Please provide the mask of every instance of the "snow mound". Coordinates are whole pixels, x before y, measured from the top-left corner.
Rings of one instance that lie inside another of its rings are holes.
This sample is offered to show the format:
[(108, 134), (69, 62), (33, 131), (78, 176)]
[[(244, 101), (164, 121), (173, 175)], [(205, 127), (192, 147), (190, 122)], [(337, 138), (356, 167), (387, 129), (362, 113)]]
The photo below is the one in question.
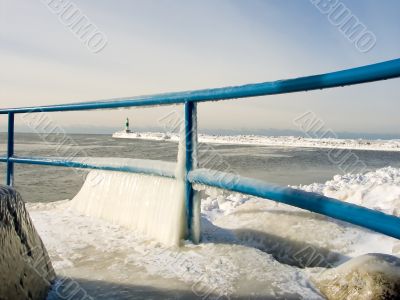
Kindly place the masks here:
[(325, 183), (316, 183), (309, 185), (304, 185), (297, 187), (306, 191), (318, 193), (330, 197), (384, 212), (391, 215), (400, 216), (400, 169), (388, 167), (380, 169), (363, 174), (355, 174), (337, 175), (331, 180)]

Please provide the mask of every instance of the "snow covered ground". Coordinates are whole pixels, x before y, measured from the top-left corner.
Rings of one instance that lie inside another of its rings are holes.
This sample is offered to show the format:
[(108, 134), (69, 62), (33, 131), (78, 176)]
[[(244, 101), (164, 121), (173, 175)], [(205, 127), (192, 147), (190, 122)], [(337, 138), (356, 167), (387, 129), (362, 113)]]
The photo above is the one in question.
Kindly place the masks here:
[[(400, 151), (400, 140), (376, 140), (354, 139), (339, 139), (327, 138), (319, 139), (288, 136), (270, 136), (248, 135), (223, 136), (221, 135), (211, 135), (199, 134), (199, 142), (204, 143), (224, 144), (247, 145), (275, 146), (284, 147), (301, 147), (324, 148), (331, 148), (363, 150), (397, 151)], [(128, 133), (121, 131), (113, 134), (113, 138), (136, 139), (159, 140), (169, 140), (178, 142), (179, 138), (179, 134), (171, 133), (152, 132)]]
[[(298, 299), (323, 299), (311, 280), (317, 271), (337, 265), (353, 257), (372, 252), (383, 253), (400, 256), (400, 244), (398, 240), (300, 209), (258, 198), (201, 186), (196, 186), (201, 191), (202, 231), (203, 242), (197, 246), (187, 242), (180, 247), (167, 247), (120, 226), (79, 214), (73, 208), (69, 200), (50, 203), (27, 204), (32, 219), (48, 250), (57, 273), (62, 276), (72, 277), (91, 295), (98, 299), (141, 299), (150, 297), (154, 299), (200, 299), (199, 294), (208, 295), (202, 299), (212, 299), (220, 296), (241, 297), (245, 299), (293, 298)], [(388, 167), (364, 174), (336, 176), (331, 181), (299, 187), (305, 190), (316, 192), (399, 216), (400, 202), (400, 170)]]
[[(240, 228), (244, 222), (237, 222), (235, 215), (240, 215), (244, 212), (249, 211), (245, 227), (254, 224), (254, 228), (258, 230), (260, 225), (258, 217), (254, 216), (265, 214), (266, 230), (283, 238), (314, 242), (330, 249), (335, 249), (345, 255), (352, 257), (368, 252), (376, 252), (400, 255), (400, 241), (339, 221), (334, 220), (317, 214), (283, 204), (254, 197), (207, 187), (199, 187), (203, 189), (202, 205), (203, 216), (212, 223), (223, 224), (223, 228)], [(396, 216), (400, 216), (400, 169), (388, 167), (363, 174), (336, 175), (331, 181), (295, 187), (308, 191), (317, 193), (387, 213)], [(337, 240), (332, 239), (336, 236)]]

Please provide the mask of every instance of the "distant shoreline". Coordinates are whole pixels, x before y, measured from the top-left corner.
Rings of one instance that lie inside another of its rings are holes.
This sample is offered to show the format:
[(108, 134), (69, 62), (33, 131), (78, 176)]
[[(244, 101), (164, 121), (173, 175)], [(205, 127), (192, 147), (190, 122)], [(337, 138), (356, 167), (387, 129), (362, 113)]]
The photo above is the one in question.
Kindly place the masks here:
[[(332, 138), (318, 139), (290, 136), (272, 136), (250, 135), (237, 135), (233, 136), (229, 135), (218, 135), (198, 134), (199, 143), (217, 144), (240, 145), (270, 146), (283, 147), (312, 148), (342, 149), (361, 150), (384, 151), (391, 151), (396, 152), (400, 151), (400, 139), (392, 140), (388, 140), (348, 139), (334, 139)], [(159, 132), (135, 132), (127, 133), (123, 131), (113, 133), (112, 137), (122, 139), (135, 139), (179, 142), (179, 135), (175, 133), (170, 134)]]

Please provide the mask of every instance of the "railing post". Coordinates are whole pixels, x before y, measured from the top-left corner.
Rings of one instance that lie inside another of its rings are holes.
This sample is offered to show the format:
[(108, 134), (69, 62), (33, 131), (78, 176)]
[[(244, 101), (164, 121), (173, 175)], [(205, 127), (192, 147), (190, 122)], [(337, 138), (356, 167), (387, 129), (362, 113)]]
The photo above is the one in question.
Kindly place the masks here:
[(196, 108), (196, 104), (192, 102), (185, 102), (185, 200), (187, 223), (188, 228), (187, 236), (189, 240), (196, 242), (193, 230), (194, 218), (193, 209), (194, 211), (194, 191), (191, 183), (188, 179), (188, 174), (197, 164), (194, 154), (197, 150), (197, 143), (192, 141), (197, 141), (197, 125)]
[(10, 112), (9, 114), (8, 112), (8, 125), (7, 154), (7, 167), (6, 184), (10, 186), (13, 186), (14, 182), (14, 166), (13, 162), (10, 161), (10, 159), (14, 154), (14, 113)]

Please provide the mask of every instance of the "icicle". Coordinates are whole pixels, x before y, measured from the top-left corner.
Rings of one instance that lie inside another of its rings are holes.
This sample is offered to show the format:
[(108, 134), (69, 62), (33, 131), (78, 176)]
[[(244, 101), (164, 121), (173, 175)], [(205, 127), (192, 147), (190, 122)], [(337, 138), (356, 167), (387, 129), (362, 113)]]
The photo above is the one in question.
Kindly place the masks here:
[[(72, 201), (72, 207), (84, 214), (109, 221), (135, 230), (166, 245), (179, 245), (180, 240), (188, 236), (187, 230), (188, 226), (185, 210), (185, 168), (186, 156), (185, 129), (183, 123), (179, 144), (179, 148), (175, 173), (176, 179), (146, 175), (107, 171), (91, 171), (80, 191)], [(193, 215), (190, 236), (195, 243), (200, 241), (200, 199), (198, 192), (194, 191), (193, 204)], [(192, 130), (193, 144), (193, 168), (197, 167), (197, 133), (196, 106), (193, 113), (194, 122)], [(94, 179), (99, 177), (100, 172), (102, 181), (93, 186)]]

